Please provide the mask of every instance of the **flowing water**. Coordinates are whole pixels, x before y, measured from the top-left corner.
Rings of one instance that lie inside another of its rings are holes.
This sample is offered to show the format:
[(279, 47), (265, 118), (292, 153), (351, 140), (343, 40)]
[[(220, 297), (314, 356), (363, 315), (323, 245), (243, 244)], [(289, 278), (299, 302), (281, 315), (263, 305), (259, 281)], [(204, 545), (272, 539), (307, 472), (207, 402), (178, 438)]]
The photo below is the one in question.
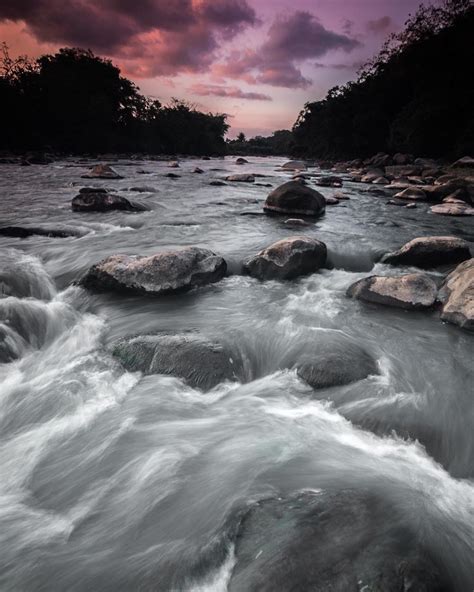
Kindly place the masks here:
[[(411, 312), (367, 305), (345, 297), (347, 286), (370, 273), (404, 273), (410, 268), (390, 269), (376, 261), (379, 255), (417, 236), (450, 234), (474, 241), (474, 220), (432, 216), (425, 204), (412, 211), (386, 205), (386, 199), (364, 193), (360, 184), (344, 183), (350, 199), (332, 207), (312, 226), (291, 231), (278, 218), (239, 214), (259, 211), (270, 188), (244, 183), (209, 187), (209, 181), (239, 171), (268, 175), (256, 180), (276, 186), (290, 176), (276, 169), (283, 159), (255, 158), (242, 168), (229, 159), (182, 160), (177, 179), (166, 178), (166, 163), (122, 161), (114, 163), (123, 180), (86, 182), (80, 178), (92, 164), (71, 160), (44, 167), (0, 166), (0, 204), (2, 225), (28, 225), (72, 231), (71, 238), (0, 238), (0, 332), (18, 359), (0, 366), (0, 591), (132, 591), (137, 590), (223, 592), (229, 587), (235, 562), (234, 541), (226, 530), (230, 514), (240, 506), (269, 495), (285, 496), (301, 490), (369, 490), (399, 512), (450, 575), (451, 590), (463, 592), (474, 589), (474, 473), (473, 336), (439, 320), (436, 312)], [(230, 275), (216, 284), (177, 296), (157, 298), (91, 293), (74, 284), (93, 263), (112, 253), (145, 254), (185, 245), (208, 247), (227, 259)], [(245, 382), (222, 384), (203, 394), (174, 377), (125, 372), (110, 353), (111, 344), (122, 336), (153, 331), (192, 329), (222, 338), (245, 360)], [(329, 332), (355, 341), (375, 357), (381, 373), (350, 385), (314, 391), (284, 365), (289, 352), (316, 341)], [(332, 268), (290, 283), (261, 282), (240, 274), (242, 260), (274, 241), (295, 234), (311, 235), (327, 243)], [(80, 185), (111, 187), (151, 208), (147, 212), (73, 213), (69, 203)], [(127, 190), (135, 185), (155, 186), (156, 192), (134, 193)], [(206, 170), (202, 175), (191, 173), (196, 165)]]

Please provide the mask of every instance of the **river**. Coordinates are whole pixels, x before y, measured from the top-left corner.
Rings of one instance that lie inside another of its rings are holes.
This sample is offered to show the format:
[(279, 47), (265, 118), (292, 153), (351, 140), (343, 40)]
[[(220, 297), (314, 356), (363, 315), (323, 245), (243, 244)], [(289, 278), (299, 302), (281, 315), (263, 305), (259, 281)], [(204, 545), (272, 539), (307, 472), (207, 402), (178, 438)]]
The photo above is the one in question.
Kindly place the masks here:
[[(0, 324), (18, 349), (19, 359), (0, 365), (0, 589), (5, 592), (159, 591), (202, 592), (246, 591), (231, 581), (236, 559), (228, 520), (237, 507), (271, 496), (282, 498), (303, 491), (369, 491), (386, 505), (388, 522), (395, 511), (435, 558), (450, 581), (447, 590), (467, 592), (474, 588), (474, 468), (473, 335), (440, 321), (437, 312), (414, 312), (365, 304), (344, 295), (349, 284), (368, 275), (406, 272), (376, 262), (379, 255), (421, 235), (454, 235), (474, 242), (474, 220), (431, 215), (426, 203), (413, 210), (386, 205), (387, 200), (361, 191), (367, 186), (344, 182), (349, 199), (331, 207), (311, 226), (292, 231), (278, 218), (241, 213), (259, 211), (269, 190), (291, 176), (277, 168), (285, 159), (251, 157), (251, 163), (240, 167), (230, 158), (209, 160), (185, 159), (172, 180), (165, 162), (120, 160), (113, 163), (124, 179), (88, 182), (80, 177), (95, 163), (70, 159), (43, 166), (0, 165), (0, 205), (2, 225), (27, 225), (71, 231), (77, 235), (63, 239), (34, 236), (25, 239), (0, 237), (0, 285), (11, 286), (0, 300)], [(119, 337), (162, 330), (178, 331), (191, 329), (222, 337), (245, 361), (246, 374), (243, 383), (224, 383), (203, 394), (174, 377), (124, 372), (109, 350)], [(146, 254), (186, 244), (207, 247), (227, 259), (229, 276), (215, 284), (177, 296), (153, 298), (89, 292), (75, 284), (92, 264), (113, 253)], [(284, 365), (288, 352), (304, 343), (315, 343), (326, 333), (339, 334), (362, 345), (377, 361), (379, 374), (345, 386), (313, 391)], [(240, 274), (242, 260), (277, 240), (295, 234), (311, 235), (327, 244), (331, 268), (293, 282), (259, 281)], [(69, 203), (81, 186), (94, 185), (113, 188), (150, 208), (146, 212), (73, 213)], [(243, 172), (258, 172), (257, 182), (210, 186), (208, 181)], [(274, 585), (275, 592), (307, 590), (296, 582), (292, 587)], [(133, 193), (130, 186), (153, 186), (157, 192)], [(205, 173), (191, 173), (199, 165)]]

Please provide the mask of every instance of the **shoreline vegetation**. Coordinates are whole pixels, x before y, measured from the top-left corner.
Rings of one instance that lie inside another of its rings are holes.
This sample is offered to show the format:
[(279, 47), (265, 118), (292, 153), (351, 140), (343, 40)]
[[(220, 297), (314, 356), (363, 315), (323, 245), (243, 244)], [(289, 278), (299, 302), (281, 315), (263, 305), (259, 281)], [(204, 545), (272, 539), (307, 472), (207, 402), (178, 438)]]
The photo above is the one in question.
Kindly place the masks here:
[(2, 45), (3, 55), (0, 61), (0, 101), (3, 107), (1, 114), (0, 155), (4, 163), (18, 154), (31, 164), (42, 164), (57, 155), (85, 155), (104, 159), (107, 154), (126, 156), (132, 154), (167, 155), (221, 156), (225, 155), (292, 156), (305, 159), (338, 162), (372, 157), (381, 153), (395, 155), (400, 153), (440, 159), (441, 163), (451, 162), (474, 152), (474, 45), (471, 40), (474, 27), (474, 5), (468, 0), (446, 0), (440, 5), (421, 6), (409, 19), (401, 33), (390, 35), (379, 54), (359, 70), (357, 80), (329, 90), (325, 99), (305, 104), (291, 130), (278, 130), (268, 137), (258, 136), (247, 140), (242, 132), (233, 140), (224, 138), (230, 127), (224, 113), (204, 113), (187, 101), (174, 99), (166, 106), (156, 99), (143, 96), (136, 85), (122, 76), (119, 69), (109, 60), (96, 56), (89, 50), (77, 48), (63, 48), (53, 55), (45, 55), (33, 60), (26, 56), (10, 57), (6, 44)]

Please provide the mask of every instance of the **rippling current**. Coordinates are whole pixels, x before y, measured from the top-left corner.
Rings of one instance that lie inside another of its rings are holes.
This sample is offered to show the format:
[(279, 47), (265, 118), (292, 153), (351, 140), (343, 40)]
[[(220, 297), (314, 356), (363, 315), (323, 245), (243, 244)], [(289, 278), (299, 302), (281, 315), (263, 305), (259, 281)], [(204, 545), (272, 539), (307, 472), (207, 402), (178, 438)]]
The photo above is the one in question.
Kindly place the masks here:
[[(471, 219), (436, 217), (424, 203), (413, 210), (387, 206), (386, 199), (363, 193), (364, 186), (346, 182), (343, 188), (351, 199), (327, 208), (326, 214), (312, 226), (291, 231), (278, 218), (240, 214), (259, 211), (270, 188), (288, 179), (291, 174), (276, 170), (282, 159), (256, 158), (242, 168), (229, 159), (183, 160), (176, 179), (166, 178), (166, 163), (124, 160), (113, 163), (123, 180), (89, 182), (80, 179), (92, 163), (70, 160), (43, 167), (0, 166), (0, 206), (2, 225), (26, 225), (72, 231), (71, 238), (0, 238), (0, 330), (19, 358), (0, 367), (0, 590), (7, 592), (65, 591), (252, 592), (264, 589), (234, 580), (237, 560), (232, 516), (259, 499), (286, 499), (302, 492), (356, 492), (378, 498), (383, 518), (369, 534), (376, 541), (385, 523), (395, 522), (420, 540), (450, 583), (442, 589), (459, 592), (474, 590), (474, 471), (473, 336), (439, 320), (436, 312), (411, 312), (367, 305), (344, 296), (348, 285), (369, 274), (403, 273), (413, 268), (393, 269), (375, 262), (380, 254), (420, 235), (453, 235), (474, 241), (474, 223)], [(186, 244), (207, 247), (226, 258), (231, 274), (217, 284), (181, 295), (157, 298), (90, 293), (74, 284), (93, 263), (112, 253), (147, 254)], [(153, 331), (192, 329), (224, 339), (245, 359), (246, 382), (222, 384), (205, 393), (191, 388), (175, 377), (125, 372), (110, 353), (111, 345), (120, 337)], [(339, 332), (374, 355), (381, 374), (346, 386), (312, 391), (293, 371), (282, 369), (288, 351), (305, 343), (315, 343), (326, 332)], [(241, 260), (273, 242), (293, 234), (311, 235), (327, 243), (331, 268), (293, 282), (263, 282), (240, 275)], [(72, 213), (69, 202), (85, 184), (108, 187), (150, 208), (147, 212)], [(256, 182), (209, 186), (209, 182), (235, 172), (267, 174)], [(311, 591), (296, 572), (290, 582), (275, 581), (264, 590)], [(129, 187), (154, 186), (155, 192), (132, 193)], [(361, 584), (333, 589), (370, 591)], [(206, 173), (192, 174), (197, 165)], [(285, 557), (291, 565), (291, 545)]]

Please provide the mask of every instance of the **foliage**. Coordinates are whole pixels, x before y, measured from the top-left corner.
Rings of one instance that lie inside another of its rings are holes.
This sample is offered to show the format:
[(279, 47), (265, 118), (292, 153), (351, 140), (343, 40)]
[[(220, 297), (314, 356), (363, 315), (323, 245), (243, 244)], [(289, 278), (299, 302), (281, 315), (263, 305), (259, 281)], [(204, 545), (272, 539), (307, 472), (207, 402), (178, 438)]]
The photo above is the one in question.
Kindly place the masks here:
[(474, 7), (469, 0), (447, 0), (441, 5), (422, 6), (407, 22), (403, 31), (390, 36), (377, 56), (362, 68), (356, 81), (330, 90), (324, 100), (305, 104), (294, 126), (295, 153), (321, 157), (337, 158), (366, 156), (381, 152), (408, 152), (430, 156), (461, 156), (474, 151), (474, 45), (471, 38), (474, 27)]
[(134, 83), (121, 76), (120, 70), (109, 61), (95, 56), (90, 50), (63, 48), (53, 55), (44, 55), (34, 62), (23, 56), (12, 60), (4, 43), (2, 47), (3, 56), (0, 67), (0, 99), (2, 106), (0, 121), (3, 133), (0, 137), (0, 148), (14, 150), (49, 149), (73, 153), (96, 152), (127, 152), (134, 151), (201, 154), (222, 153), (225, 149), (224, 136), (228, 128), (225, 115), (198, 112), (193, 105), (175, 99), (165, 107), (159, 101), (143, 97)]
[(231, 140), (227, 141), (228, 152), (239, 155), (288, 155), (292, 151), (293, 145), (293, 133), (289, 130), (277, 130), (267, 137), (260, 136), (256, 136), (247, 140), (242, 132), (237, 136), (236, 140)]

